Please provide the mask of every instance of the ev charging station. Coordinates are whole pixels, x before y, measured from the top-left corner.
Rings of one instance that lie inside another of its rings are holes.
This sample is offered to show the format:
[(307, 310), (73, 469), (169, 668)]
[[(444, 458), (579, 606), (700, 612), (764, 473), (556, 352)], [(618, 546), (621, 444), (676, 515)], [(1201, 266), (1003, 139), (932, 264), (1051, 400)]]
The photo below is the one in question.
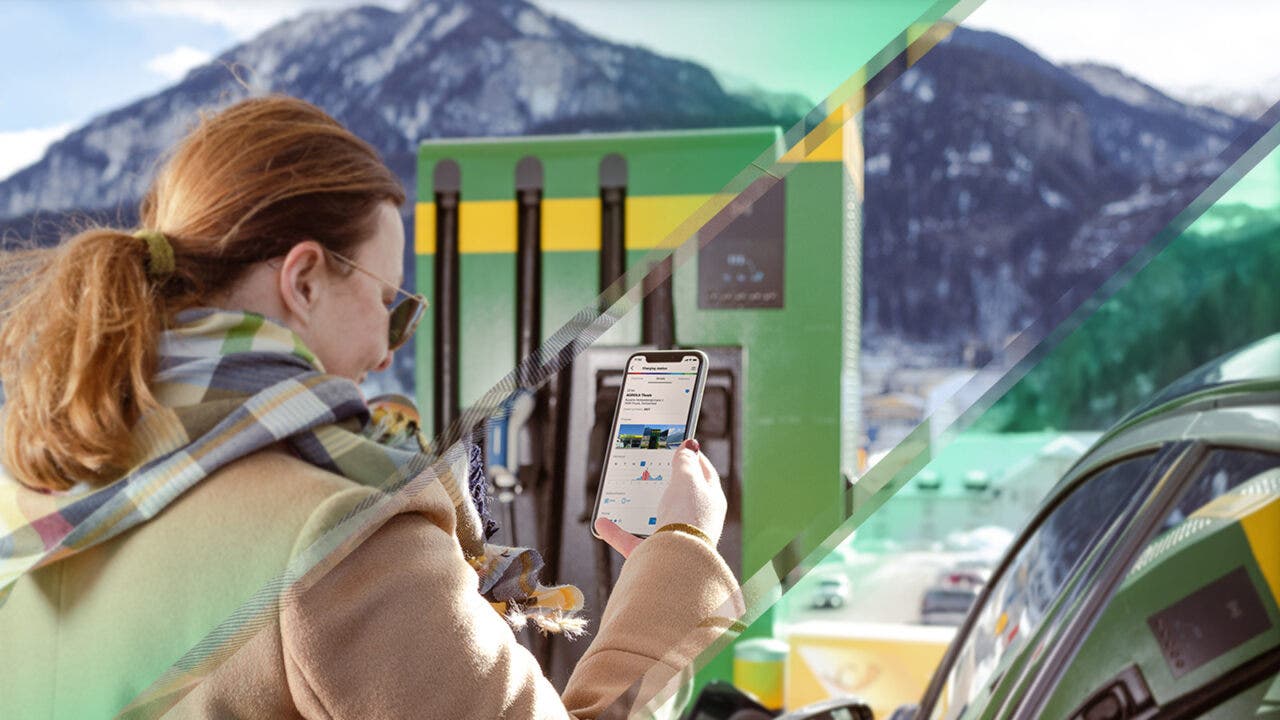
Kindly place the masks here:
[[(849, 293), (842, 261), (848, 244), (846, 142), (839, 133), (813, 150), (713, 238), (676, 238), (694, 258), (646, 279), (644, 302), (545, 384), (515, 391), (500, 423), (491, 423), (485, 435), (487, 472), (499, 500), (494, 514), (503, 528), (494, 540), (533, 547), (544, 553), (546, 581), (573, 583), (582, 589), (593, 628), (621, 567), (621, 557), (591, 534), (589, 524), (625, 359), (639, 349), (699, 348), (709, 354), (710, 370), (696, 435), (721, 477), (730, 506), (720, 550), (740, 578), (747, 578), (776, 555), (819, 514), (843, 502), (841, 404)], [(417, 332), (417, 397), (427, 437), (436, 437), (525, 358), (629, 269), (654, 259), (651, 253), (686, 219), (762, 157), (782, 158), (779, 128), (759, 128), (433, 141), (420, 145), (415, 235), (417, 287), (435, 306)], [(530, 644), (555, 684), (561, 687), (588, 642), (535, 638)]]

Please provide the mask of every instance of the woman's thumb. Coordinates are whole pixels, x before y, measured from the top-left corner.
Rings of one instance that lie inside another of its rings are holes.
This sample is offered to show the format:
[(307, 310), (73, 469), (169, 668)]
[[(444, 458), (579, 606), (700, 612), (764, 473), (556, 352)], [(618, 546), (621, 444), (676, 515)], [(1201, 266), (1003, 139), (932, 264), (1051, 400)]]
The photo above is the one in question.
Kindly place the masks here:
[(628, 533), (611, 520), (601, 517), (595, 520), (595, 528), (598, 535), (625, 558), (629, 557), (630, 553), (639, 545), (642, 539)]

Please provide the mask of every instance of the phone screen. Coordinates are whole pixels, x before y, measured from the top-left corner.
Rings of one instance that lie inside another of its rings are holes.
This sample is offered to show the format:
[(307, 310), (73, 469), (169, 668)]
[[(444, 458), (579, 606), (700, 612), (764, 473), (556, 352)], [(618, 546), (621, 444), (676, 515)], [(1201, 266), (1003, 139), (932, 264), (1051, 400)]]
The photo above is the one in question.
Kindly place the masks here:
[(657, 529), (657, 507), (671, 472), (674, 453), (694, 429), (706, 372), (706, 356), (699, 351), (671, 351), (665, 352), (638, 353), (629, 358), (612, 427), (612, 433), (596, 507), (597, 516), (607, 518), (634, 535), (647, 536)]

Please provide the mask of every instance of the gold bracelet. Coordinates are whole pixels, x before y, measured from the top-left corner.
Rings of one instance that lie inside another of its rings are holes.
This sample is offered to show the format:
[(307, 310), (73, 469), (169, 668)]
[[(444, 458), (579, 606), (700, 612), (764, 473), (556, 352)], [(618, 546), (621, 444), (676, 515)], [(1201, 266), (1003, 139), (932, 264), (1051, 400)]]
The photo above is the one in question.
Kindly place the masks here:
[(654, 533), (655, 535), (662, 532), (683, 532), (694, 536), (701, 539), (714, 548), (716, 544), (712, 541), (710, 537), (698, 528), (692, 525), (684, 523), (669, 523), (657, 529)]

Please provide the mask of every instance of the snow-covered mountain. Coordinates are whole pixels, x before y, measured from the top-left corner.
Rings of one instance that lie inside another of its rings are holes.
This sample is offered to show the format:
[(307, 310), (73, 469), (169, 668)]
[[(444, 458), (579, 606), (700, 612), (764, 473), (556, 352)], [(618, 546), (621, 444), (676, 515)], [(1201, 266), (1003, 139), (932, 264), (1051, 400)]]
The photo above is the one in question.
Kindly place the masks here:
[[(1222, 170), (1212, 159), (1252, 124), (1215, 110), (1184, 104), (1116, 69), (1090, 64), (1057, 67), (1008, 37), (960, 28), (871, 101), (863, 114), (867, 173), (863, 239), (866, 340), (889, 336), (958, 348), (976, 340), (995, 349), (1070, 288), (1108, 276)], [(255, 92), (279, 90), (319, 104), (377, 147), (409, 188), (414, 187), (414, 148), (424, 138), (779, 123), (788, 128), (805, 109), (801, 98), (762, 91), (692, 63), (601, 40), (521, 0), (423, 0), (399, 12), (373, 7), (312, 13), (279, 25), (192, 71), (172, 88), (100, 117), (53, 146), (41, 161), (0, 183), (0, 232), (6, 237), (57, 238), (59, 213), (74, 210), (128, 224), (159, 154), (181, 136), (197, 109), (221, 106)]]
[(976, 341), (997, 348), (1072, 287), (1097, 285), (1171, 220), (1222, 168), (1213, 161), (1250, 123), (1209, 109), (1184, 105), (1115, 69), (1094, 65), (1058, 67), (1005, 36), (960, 28), (869, 103), (865, 114), (866, 196), (864, 211), (864, 315), (866, 336), (890, 335), (950, 345)]
[(1239, 114), (1224, 113), (1211, 107), (1186, 104), (1116, 68), (1094, 63), (1065, 64), (1064, 68), (1088, 84), (1101, 95), (1118, 100), (1129, 106), (1173, 117), (1181, 117), (1196, 125), (1212, 129), (1220, 133), (1232, 133), (1237, 127)]
[(371, 6), (307, 14), (282, 23), (191, 72), (172, 88), (96, 118), (50, 147), (43, 159), (0, 183), (0, 219), (44, 211), (130, 207), (142, 195), (158, 155), (180, 138), (198, 109), (222, 106), (257, 92), (283, 92), (315, 102), (377, 147), (396, 172), (412, 189), (415, 145), (426, 138), (783, 123), (795, 122), (803, 111), (783, 106), (771, 95), (736, 95), (725, 91), (710, 71), (694, 63), (662, 57), (644, 49), (604, 41), (522, 0), (422, 0), (399, 12)]
[(1190, 104), (1204, 106), (1235, 116), (1249, 118), (1258, 118), (1274, 104), (1280, 101), (1280, 74), (1260, 83), (1257, 87), (1247, 91), (1226, 89), (1220, 86), (1208, 85), (1191, 86), (1178, 91), (1174, 95)]

